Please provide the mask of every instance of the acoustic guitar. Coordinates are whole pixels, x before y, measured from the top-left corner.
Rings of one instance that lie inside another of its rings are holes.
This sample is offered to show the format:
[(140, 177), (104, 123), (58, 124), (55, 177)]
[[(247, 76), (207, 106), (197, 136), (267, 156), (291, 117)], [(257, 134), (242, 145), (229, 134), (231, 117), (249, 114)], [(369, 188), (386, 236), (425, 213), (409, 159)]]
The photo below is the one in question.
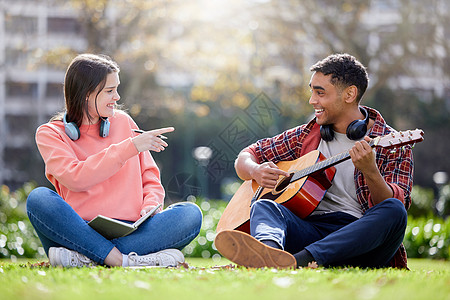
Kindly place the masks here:
[[(330, 186), (336, 171), (333, 166), (342, 162), (350, 158), (350, 153), (346, 151), (327, 159), (317, 150), (314, 150), (293, 161), (283, 161), (276, 163), (279, 168), (291, 174), (288, 177), (280, 176), (275, 188), (271, 189), (261, 187), (253, 180), (248, 180), (243, 183), (234, 195), (225, 209), (219, 221), (216, 229), (217, 233), (223, 230), (230, 229), (239, 230), (248, 233), (250, 232), (250, 211), (252, 204), (260, 199), (270, 199), (285, 206), (300, 218), (304, 218), (310, 215), (319, 204)], [(394, 148), (423, 141), (423, 131), (419, 129), (399, 132), (393, 132), (387, 135), (372, 139), (369, 144), (372, 147)]]

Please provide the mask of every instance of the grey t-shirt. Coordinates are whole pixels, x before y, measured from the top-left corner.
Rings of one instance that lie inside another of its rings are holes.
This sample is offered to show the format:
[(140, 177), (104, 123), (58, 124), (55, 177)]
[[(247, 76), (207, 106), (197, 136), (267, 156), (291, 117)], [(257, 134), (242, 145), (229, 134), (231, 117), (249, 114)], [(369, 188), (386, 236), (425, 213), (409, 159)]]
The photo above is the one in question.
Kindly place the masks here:
[[(334, 166), (336, 169), (336, 173), (331, 186), (318, 206), (312, 215), (341, 211), (359, 218), (363, 215), (362, 209), (356, 197), (356, 189), (354, 179), (354, 174), (355, 168), (350, 158), (349, 159)], [(349, 150), (354, 145), (355, 141), (349, 139), (346, 135), (335, 132), (335, 139), (329, 142), (321, 140), (318, 149), (327, 159), (333, 156)]]

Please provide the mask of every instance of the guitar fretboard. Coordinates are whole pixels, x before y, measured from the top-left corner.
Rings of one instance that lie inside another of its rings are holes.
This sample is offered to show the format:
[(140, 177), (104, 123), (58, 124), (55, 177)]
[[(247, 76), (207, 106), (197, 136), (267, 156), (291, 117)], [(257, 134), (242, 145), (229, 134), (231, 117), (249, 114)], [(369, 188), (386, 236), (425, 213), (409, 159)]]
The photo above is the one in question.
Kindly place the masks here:
[[(312, 165), (306, 168), (299, 171), (295, 172), (290, 181), (291, 182), (293, 182), (302, 178), (321, 171), (340, 163), (350, 158), (350, 156), (349, 151), (345, 151), (341, 153), (331, 157), (327, 159)], [(372, 148), (374, 146), (374, 142), (370, 140), (369, 144)]]

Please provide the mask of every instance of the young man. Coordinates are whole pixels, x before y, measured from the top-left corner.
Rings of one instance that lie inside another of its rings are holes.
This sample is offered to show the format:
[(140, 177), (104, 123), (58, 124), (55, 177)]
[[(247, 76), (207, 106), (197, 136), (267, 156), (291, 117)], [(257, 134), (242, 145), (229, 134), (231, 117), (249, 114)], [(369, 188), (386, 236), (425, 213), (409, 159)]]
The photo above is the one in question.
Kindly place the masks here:
[(264, 188), (274, 188), (280, 176), (290, 175), (276, 166), (276, 162), (294, 160), (317, 148), (326, 158), (348, 150), (351, 158), (335, 166), (336, 172), (331, 186), (318, 206), (308, 217), (301, 219), (284, 206), (271, 200), (261, 199), (252, 205), (250, 217), (250, 235), (237, 230), (225, 230), (218, 233), (215, 242), (217, 248), (225, 257), (241, 266), (288, 268), (306, 266), (312, 262), (326, 266), (396, 267), (407, 268), (406, 253), (402, 243), (407, 221), (406, 211), (409, 207), (413, 176), (413, 165), (411, 147), (407, 146), (394, 150), (379, 148), (375, 150), (369, 146), (370, 137), (383, 136), (393, 131), (376, 110), (359, 105), (368, 84), (368, 77), (365, 67), (353, 57), (347, 54), (334, 54), (311, 66), (312, 75), (310, 83), (312, 94), (309, 102), (315, 110), (315, 118), (308, 123), (286, 131), (274, 137), (262, 139), (242, 150), (235, 163), (237, 174), (244, 180), (253, 179)]

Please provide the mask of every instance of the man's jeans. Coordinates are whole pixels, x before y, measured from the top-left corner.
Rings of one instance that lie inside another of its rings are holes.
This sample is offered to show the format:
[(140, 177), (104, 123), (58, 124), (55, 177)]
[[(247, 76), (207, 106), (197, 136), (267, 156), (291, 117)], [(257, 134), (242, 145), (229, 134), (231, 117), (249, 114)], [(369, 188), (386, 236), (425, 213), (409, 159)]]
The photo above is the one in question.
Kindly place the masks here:
[(294, 254), (304, 249), (310, 252), (319, 265), (332, 266), (341, 266), (348, 265), (366, 267), (383, 267), (387, 265), (401, 244), (403, 240), (407, 222), (407, 214), (403, 204), (398, 199), (390, 198), (368, 209), (360, 219), (342, 212), (336, 212), (310, 216), (304, 219), (299, 218), (282, 205), (270, 200), (261, 200), (254, 203), (251, 210), (250, 225), (251, 235), (260, 240), (270, 240), (275, 242), (288, 252)]
[(107, 240), (88, 225), (86, 220), (82, 219), (56, 192), (44, 187), (39, 187), (31, 192), (27, 200), (27, 214), (41, 241), (47, 255), (50, 247), (64, 247), (76, 251), (85, 255), (101, 265), (114, 246), (124, 255), (134, 251), (139, 255), (144, 255), (165, 249), (172, 248), (181, 249), (191, 242), (200, 232), (202, 220), (202, 214), (197, 205), (189, 202), (178, 203), (170, 206), (163, 211), (146, 220), (138, 229), (129, 235), (111, 240)]

